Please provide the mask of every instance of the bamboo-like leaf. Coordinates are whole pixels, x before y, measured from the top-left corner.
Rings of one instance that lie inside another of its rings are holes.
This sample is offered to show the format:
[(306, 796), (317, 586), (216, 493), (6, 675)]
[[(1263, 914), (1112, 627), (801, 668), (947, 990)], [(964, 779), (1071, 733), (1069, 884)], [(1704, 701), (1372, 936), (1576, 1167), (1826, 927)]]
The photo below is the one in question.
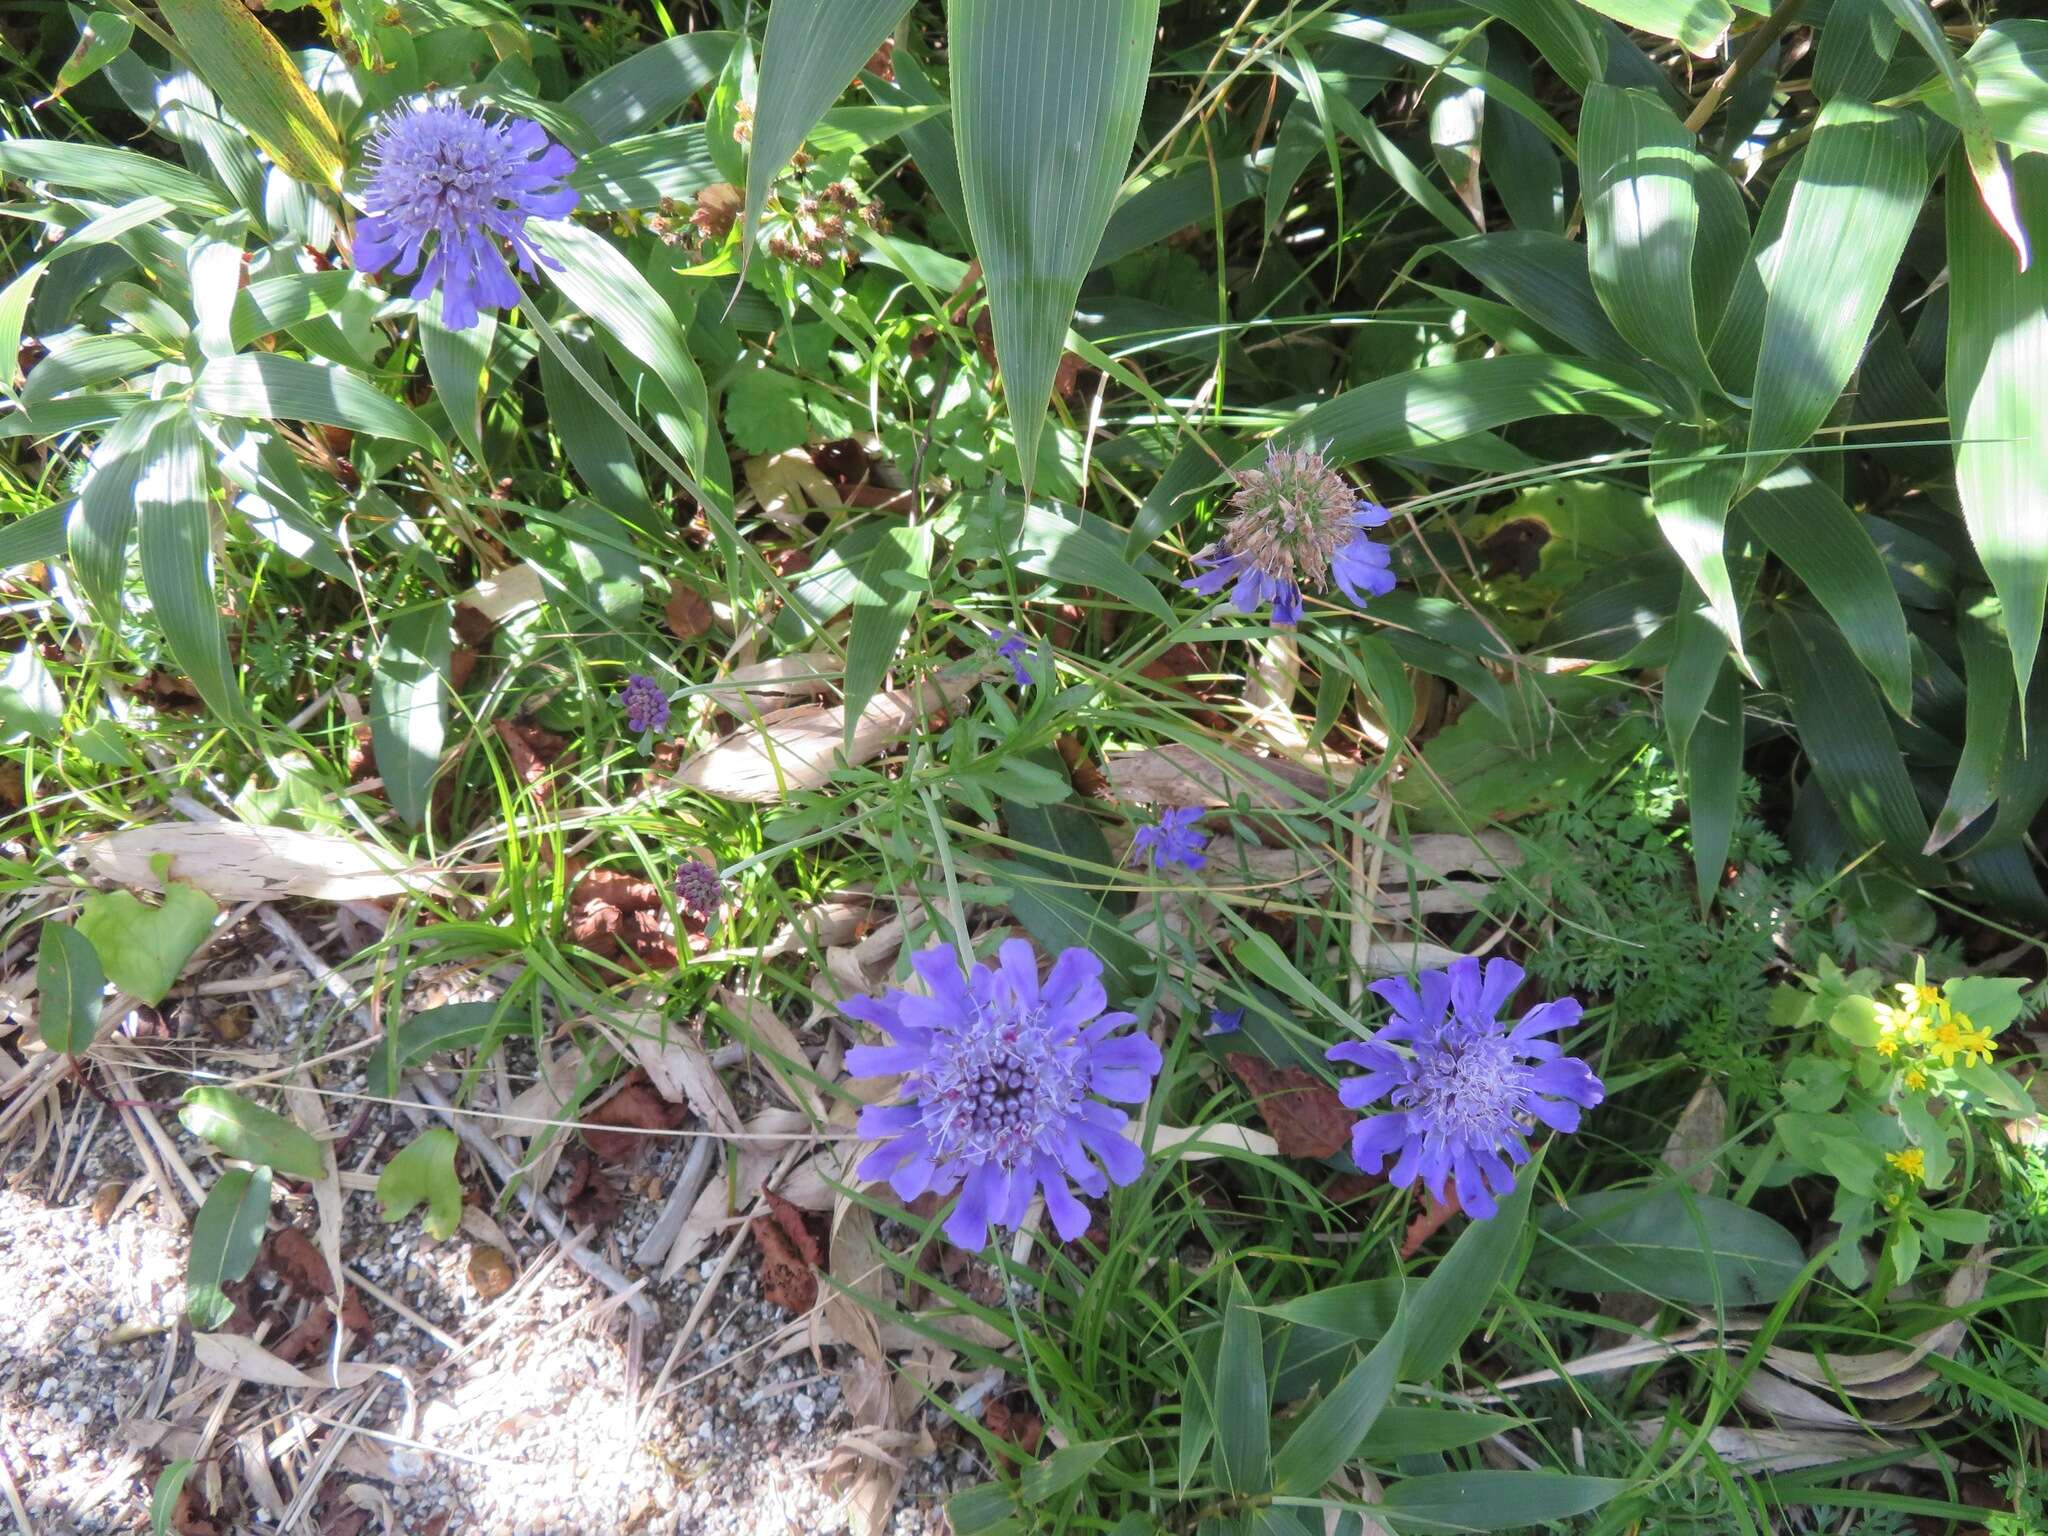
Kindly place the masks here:
[(64, 552), (66, 544), (66, 527), (75, 503), (66, 502), (40, 509), (0, 528), (0, 571), (10, 571), (22, 566), (55, 558)]
[(272, 1176), (270, 1167), (260, 1166), (252, 1171), (233, 1167), (220, 1174), (196, 1217), (189, 1245), (187, 1269), (187, 1316), (194, 1328), (206, 1332), (223, 1326), (234, 1316), (235, 1304), (224, 1294), (224, 1285), (244, 1278), (252, 1268), (262, 1243), (271, 1198)]
[(706, 31), (673, 35), (647, 46), (581, 84), (562, 103), (564, 109), (580, 118), (596, 143), (607, 146), (630, 134), (650, 131), (690, 97), (717, 78), (732, 50), (735, 38), (730, 32)]
[(1616, 329), (1593, 289), (1586, 245), (1548, 231), (1516, 229), (1491, 232), (1430, 247), (1448, 255), (1532, 322), (1551, 332), (1586, 357), (1632, 366), (1641, 355)]
[(1562, 80), (1582, 94), (1606, 71), (1607, 47), (1600, 28), (1574, 0), (1475, 0), (1474, 8), (1504, 20), (1528, 39)]
[(45, 106), (93, 75), (127, 51), (133, 36), (133, 22), (126, 16), (114, 11), (94, 10), (81, 22), (79, 43), (60, 68), (50, 96), (37, 106)]
[(1838, 0), (1829, 8), (1820, 36), (1813, 76), (1815, 94), (1824, 104), (1839, 96), (1868, 101), (1881, 83), (1900, 39), (1900, 29), (1885, 0)]
[(157, 417), (137, 452), (141, 458), (134, 485), (134, 508), (143, 585), (173, 656), (220, 722), (245, 723), (248, 717), (228, 650), (214, 578), (212, 541), (214, 488), (211, 458), (190, 410), (177, 409)]
[(447, 679), (451, 656), (450, 614), (446, 604), (436, 603), (397, 615), (387, 625), (372, 668), (370, 727), (378, 770), (393, 808), (410, 825), (418, 826), (425, 814), (446, 737)]
[(201, 408), (225, 416), (260, 421), (293, 420), (340, 427), (411, 443), (431, 453), (446, 453), (437, 436), (413, 410), (378, 391), (368, 380), (346, 369), (324, 366), (274, 353), (250, 353), (213, 360), (200, 375), (192, 397)]
[[(657, 527), (648, 490), (635, 458), (631, 439), (562, 366), (552, 349), (543, 347), (539, 355), (541, 382), (550, 424), (593, 499), (629, 522), (650, 531)], [(584, 329), (561, 334), (562, 345), (602, 388), (613, 389), (617, 383), (602, 352)]]
[(1150, 66), (1159, 0), (952, 0), (949, 10), (955, 136), (969, 223), (986, 282), (994, 342), (1027, 496), (1047, 407), (1081, 283), (1101, 242), (1128, 166)]
[(1710, 441), (1699, 427), (1674, 422), (1659, 429), (1653, 441), (1650, 480), (1652, 507), (1660, 530), (1706, 598), (1711, 621), (1747, 671), (1739, 614), (1725, 555), (1726, 518), (1741, 483), (1743, 461), (1723, 443)]
[(1800, 464), (1783, 467), (1738, 504), (1745, 523), (1799, 577), (1837, 625), (1842, 639), (1878, 682), (1891, 706), (1903, 717), (1911, 714), (1912, 659), (1903, 610), (1881, 553), (1858, 515)]
[(1514, 1190), (1499, 1202), (1498, 1212), (1487, 1220), (1470, 1223), (1414, 1295), (1399, 1379), (1428, 1384), (1457, 1353), (1490, 1304), (1497, 1286), (1506, 1278), (1520, 1251), (1538, 1169), (1532, 1165), (1519, 1172)]
[(283, 46), (240, 0), (159, 0), (159, 9), (201, 80), (214, 92), (225, 109), (287, 174), (314, 185), (338, 189), (346, 161), (339, 133)]
[(1947, 114), (1959, 130), (1964, 155), (1984, 209), (2011, 244), (2022, 272), (2030, 265), (2029, 240), (2013, 177), (1971, 80), (1951, 52), (1943, 27), (1927, 0), (1886, 0), (1895, 18), (1936, 64), (1948, 88)]
[(89, 192), (125, 202), (155, 196), (204, 215), (218, 215), (228, 212), (227, 198), (219, 186), (162, 159), (129, 150), (95, 145), (27, 139), (0, 139), (0, 174)]
[(1734, 7), (1726, 0), (1583, 0), (1588, 8), (1608, 17), (1624, 27), (1675, 40), (1697, 57), (1711, 57), (1734, 20)]
[(1923, 851), (1935, 855), (1996, 801), (2017, 701), (2009, 650), (1996, 597), (1984, 596), (1962, 609), (1958, 616), (1958, 636), (1963, 654), (1966, 681), (1964, 738), (1954, 777)]
[(467, 445), (480, 463), (484, 457), (481, 416), (483, 383), (498, 321), (494, 312), (481, 312), (476, 323), (464, 331), (451, 331), (441, 323), (441, 295), (438, 290), (419, 317), (422, 348), (435, 391), (458, 437)]
[(1390, 1487), (1381, 1501), (1370, 1507), (1371, 1516), (1405, 1536), (1453, 1536), (1563, 1524), (1608, 1502), (1630, 1486), (1624, 1479), (1540, 1471), (1482, 1469), (1428, 1474), (1404, 1478)]
[(1227, 1492), (1260, 1493), (1271, 1486), (1271, 1420), (1262, 1326), (1243, 1281), (1234, 1274), (1230, 1278), (1213, 1394), (1216, 1439), (1212, 1463), (1215, 1479)]
[(1408, 1319), (1398, 1310), (1393, 1323), (1374, 1347), (1296, 1427), (1273, 1460), (1273, 1486), (1281, 1493), (1313, 1494), (1323, 1487), (1346, 1460), (1355, 1455), (1390, 1399), (1406, 1345)]
[[(1994, 139), (2017, 150), (2048, 153), (2048, 21), (2006, 19), (1994, 23), (1981, 33), (1962, 61), (1962, 70)], [(1927, 106), (1952, 122), (1960, 122), (1955, 96), (1934, 92), (1927, 97)], [(2038, 216), (2030, 222), (2039, 228)]]
[(1592, 283), (1617, 330), (1648, 356), (1698, 388), (1714, 385), (1695, 308), (1694, 261), (1702, 218), (1696, 181), (1721, 174), (1693, 149), (1693, 137), (1662, 101), (1651, 93), (1598, 84), (1586, 94), (1579, 139)]
[(1787, 212), (1776, 271), (1769, 284), (1757, 361), (1747, 483), (1758, 483), (1790, 452), (1798, 449), (1827, 418), (1862, 353), (1904, 245), (1927, 194), (1928, 174), (1920, 124), (1914, 117), (1839, 99), (1823, 109), (1802, 161)]
[(747, 169), (744, 249), (750, 254), (770, 186), (830, 106), (841, 97), (908, 8), (906, 0), (777, 0), (768, 8)]
[(1685, 762), (1693, 863), (1701, 912), (1709, 910), (1719, 890), (1739, 808), (1739, 791), (1745, 736), (1742, 688), (1733, 668), (1723, 663), (1705, 706), (1691, 732)]
[(80, 589), (96, 610), (109, 617), (117, 612), (136, 515), (138, 485), (159, 450), (157, 435), (166, 422), (188, 411), (181, 402), (161, 401), (141, 405), (119, 420), (92, 449), (68, 534), (69, 556)]
[[(1960, 166), (1953, 163), (1948, 177), (1947, 232), (1952, 283), (1948, 332), (1948, 404), (1963, 513), (1977, 553), (2002, 604), (2018, 688), (2025, 694), (2036, 662), (2048, 596), (2048, 519), (2042, 515), (2041, 495), (2048, 482), (2048, 436), (2044, 436), (2043, 411), (2048, 398), (2048, 272), (2042, 264), (2022, 272), (1980, 203), (1961, 193)], [(2020, 207), (2038, 226), (2048, 227), (2048, 156), (2029, 154), (2014, 159)]]
[(708, 147), (706, 127), (701, 123), (688, 123), (672, 128), (603, 145), (582, 157), (567, 183), (578, 192), (580, 213), (608, 213), (655, 207), (665, 198), (688, 203), (698, 192), (724, 179)]
[(857, 719), (884, 678), (913, 612), (928, 592), (933, 539), (929, 524), (887, 527), (869, 553), (853, 595), (853, 615), (848, 645), (844, 692), (847, 715), (845, 737), (849, 752)]

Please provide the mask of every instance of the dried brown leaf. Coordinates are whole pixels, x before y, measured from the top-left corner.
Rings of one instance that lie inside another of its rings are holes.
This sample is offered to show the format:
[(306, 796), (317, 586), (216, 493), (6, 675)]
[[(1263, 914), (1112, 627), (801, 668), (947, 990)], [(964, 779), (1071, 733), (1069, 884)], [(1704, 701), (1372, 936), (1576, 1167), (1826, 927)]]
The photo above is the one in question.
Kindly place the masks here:
[(706, 634), (713, 627), (714, 615), (711, 604), (700, 590), (678, 579), (674, 584), (664, 609), (664, 616), (670, 630), (678, 639), (691, 640)]
[(818, 1302), (818, 1281), (812, 1268), (823, 1260), (816, 1239), (809, 1233), (801, 1211), (772, 1193), (766, 1193), (770, 1213), (754, 1218), (750, 1227), (761, 1251), (760, 1276), (764, 1297), (797, 1316), (809, 1312)]
[(1279, 1153), (1287, 1157), (1322, 1158), (1334, 1156), (1347, 1145), (1357, 1117), (1342, 1105), (1335, 1089), (1304, 1068), (1293, 1066), (1282, 1068), (1248, 1053), (1228, 1053), (1225, 1063), (1250, 1094), (1258, 1113), (1274, 1134)]
[[(592, 1152), (604, 1162), (617, 1164), (637, 1162), (649, 1143), (649, 1136), (633, 1132), (657, 1132), (677, 1129), (685, 1118), (681, 1106), (666, 1101), (650, 1083), (645, 1073), (637, 1068), (622, 1080), (622, 1085), (602, 1103), (587, 1111), (582, 1118), (587, 1123), (583, 1135)], [(610, 1130), (588, 1127), (617, 1127)]]

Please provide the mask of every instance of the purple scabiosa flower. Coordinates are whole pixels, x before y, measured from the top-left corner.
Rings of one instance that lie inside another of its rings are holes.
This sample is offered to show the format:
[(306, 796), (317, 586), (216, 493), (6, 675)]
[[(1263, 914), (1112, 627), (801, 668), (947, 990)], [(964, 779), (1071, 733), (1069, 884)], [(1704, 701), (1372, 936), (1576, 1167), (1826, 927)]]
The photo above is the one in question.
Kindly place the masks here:
[(658, 684), (646, 674), (632, 673), (619, 691), (618, 699), (625, 712), (629, 730), (636, 734), (661, 731), (666, 727), (670, 713), (670, 701)]
[(990, 1226), (1012, 1227), (1022, 1220), (1034, 1191), (1041, 1189), (1060, 1239), (1070, 1241), (1087, 1231), (1089, 1216), (1067, 1185), (1069, 1179), (1091, 1197), (1136, 1180), (1143, 1154), (1122, 1132), (1129, 1116), (1112, 1105), (1143, 1103), (1163, 1058), (1143, 1034), (1116, 1035), (1134, 1016), (1107, 1011), (1101, 959), (1079, 946), (1063, 950), (1041, 983), (1037, 953), (1029, 942), (1014, 938), (1001, 945), (996, 966), (975, 963), (964, 977), (952, 950), (940, 944), (911, 956), (911, 966), (930, 991), (925, 997), (892, 987), (879, 997), (850, 999), (842, 1011), (881, 1029), (892, 1044), (849, 1049), (845, 1066), (855, 1076), (903, 1075), (900, 1103), (864, 1107), (857, 1122), (860, 1136), (882, 1142), (856, 1169), (862, 1179), (885, 1179), (908, 1202), (929, 1191), (960, 1196), (943, 1229), (950, 1241), (972, 1252), (984, 1247)]
[(1156, 871), (1169, 867), (1177, 867), (1191, 872), (1202, 869), (1207, 861), (1202, 851), (1209, 837), (1195, 828), (1205, 811), (1200, 807), (1167, 807), (1160, 811), (1156, 825), (1138, 827), (1133, 838), (1133, 856), (1144, 855), (1149, 857), (1151, 868)]
[(1031, 651), (1030, 643), (1024, 636), (1011, 629), (990, 630), (991, 635), (1001, 639), (995, 651), (999, 657), (1011, 663), (1015, 684), (1020, 687), (1029, 687), (1034, 683), (1034, 679), (1022, 660)]
[(716, 913), (724, 898), (724, 885), (716, 869), (704, 859), (692, 858), (678, 864), (674, 878), (674, 890), (678, 906), (686, 913), (701, 919), (708, 918)]
[(1246, 1011), (1243, 1007), (1226, 1009), (1216, 1008), (1211, 1010), (1209, 1027), (1204, 1033), (1209, 1036), (1214, 1036), (1238, 1032), (1242, 1027)]
[(576, 158), (532, 120), (514, 117), (495, 121), (452, 101), (427, 100), (387, 116), (369, 145), (370, 177), (363, 197), (367, 214), (356, 225), (353, 261), (360, 270), (377, 271), (394, 265), (399, 276), (422, 272), (412, 296), (423, 301), (439, 287), (442, 323), (451, 331), (473, 327), (482, 306), (513, 307), (520, 297), (500, 245), (508, 242), (522, 270), (532, 275), (535, 259), (557, 265), (535, 247), (524, 229), (529, 218), (560, 219), (573, 210), (579, 195), (564, 184)]
[(1301, 621), (1303, 590), (1319, 590), (1333, 580), (1356, 607), (1393, 589), (1395, 582), (1388, 551), (1361, 531), (1385, 525), (1392, 515), (1383, 507), (1359, 495), (1317, 448), (1270, 448), (1262, 468), (1229, 471), (1237, 486), (1221, 542), (1194, 558), (1202, 572), (1181, 585), (1206, 596), (1230, 588), (1233, 607), (1246, 616), (1270, 602), (1275, 623), (1293, 624)]
[(1460, 958), (1442, 971), (1376, 982), (1370, 988), (1392, 1007), (1393, 1019), (1368, 1041), (1343, 1043), (1328, 1050), (1327, 1058), (1366, 1067), (1366, 1075), (1341, 1082), (1338, 1095), (1346, 1106), (1359, 1110), (1385, 1097), (1389, 1111), (1363, 1119), (1353, 1130), (1351, 1153), (1362, 1170), (1376, 1174), (1389, 1156), (1395, 1157), (1390, 1182), (1404, 1187), (1419, 1175), (1439, 1202), (1446, 1200), (1446, 1182), (1454, 1176), (1462, 1208), (1476, 1218), (1490, 1217), (1514, 1184), (1514, 1168), (1528, 1160), (1527, 1136), (1537, 1121), (1561, 1133), (1577, 1129), (1583, 1111), (1602, 1102), (1605, 1087), (1582, 1059), (1563, 1056), (1557, 1043), (1541, 1037), (1577, 1023), (1583, 1008), (1571, 997), (1542, 1003), (1512, 1024), (1497, 1016), (1525, 978), (1521, 967), (1504, 959)]

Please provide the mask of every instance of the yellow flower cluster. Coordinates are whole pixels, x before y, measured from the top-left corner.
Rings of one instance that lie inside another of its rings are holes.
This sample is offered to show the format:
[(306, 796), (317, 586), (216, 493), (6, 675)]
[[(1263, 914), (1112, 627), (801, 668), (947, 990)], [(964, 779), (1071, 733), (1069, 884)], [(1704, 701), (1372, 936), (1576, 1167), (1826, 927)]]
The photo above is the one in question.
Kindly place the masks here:
[(1875, 1010), (1880, 1033), (1874, 1047), (1880, 1057), (1895, 1059), (1903, 1047), (1919, 1058), (1921, 1064), (1908, 1064), (1902, 1078), (1906, 1087), (1916, 1091), (1925, 1087), (1926, 1077), (1921, 1065), (1930, 1057), (1943, 1068), (1975, 1066), (1990, 1059), (1997, 1045), (1988, 1032), (1974, 1025), (1967, 1015), (1956, 1012), (1938, 988), (1900, 982), (1895, 989), (1901, 1001), (1897, 1005), (1879, 1002)]
[(1925, 1151), (1919, 1147), (1909, 1147), (1903, 1151), (1887, 1154), (1885, 1160), (1888, 1166), (1905, 1175), (1916, 1180), (1924, 1180), (1926, 1168)]

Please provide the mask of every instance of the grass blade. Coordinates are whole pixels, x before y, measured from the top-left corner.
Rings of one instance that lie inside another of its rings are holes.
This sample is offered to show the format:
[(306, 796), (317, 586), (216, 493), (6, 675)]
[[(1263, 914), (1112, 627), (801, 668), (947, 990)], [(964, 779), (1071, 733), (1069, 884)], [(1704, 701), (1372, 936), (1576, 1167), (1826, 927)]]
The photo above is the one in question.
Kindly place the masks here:
[(219, 721), (242, 724), (249, 721), (227, 646), (214, 579), (212, 539), (213, 467), (191, 411), (179, 409), (157, 417), (139, 451), (141, 462), (133, 492), (143, 584), (172, 654)]
[(451, 657), (450, 617), (446, 604), (437, 604), (404, 613), (389, 621), (373, 665), (370, 724), (377, 765), (391, 804), (406, 823), (419, 826), (428, 807), (431, 783), (445, 745), (448, 671)]

